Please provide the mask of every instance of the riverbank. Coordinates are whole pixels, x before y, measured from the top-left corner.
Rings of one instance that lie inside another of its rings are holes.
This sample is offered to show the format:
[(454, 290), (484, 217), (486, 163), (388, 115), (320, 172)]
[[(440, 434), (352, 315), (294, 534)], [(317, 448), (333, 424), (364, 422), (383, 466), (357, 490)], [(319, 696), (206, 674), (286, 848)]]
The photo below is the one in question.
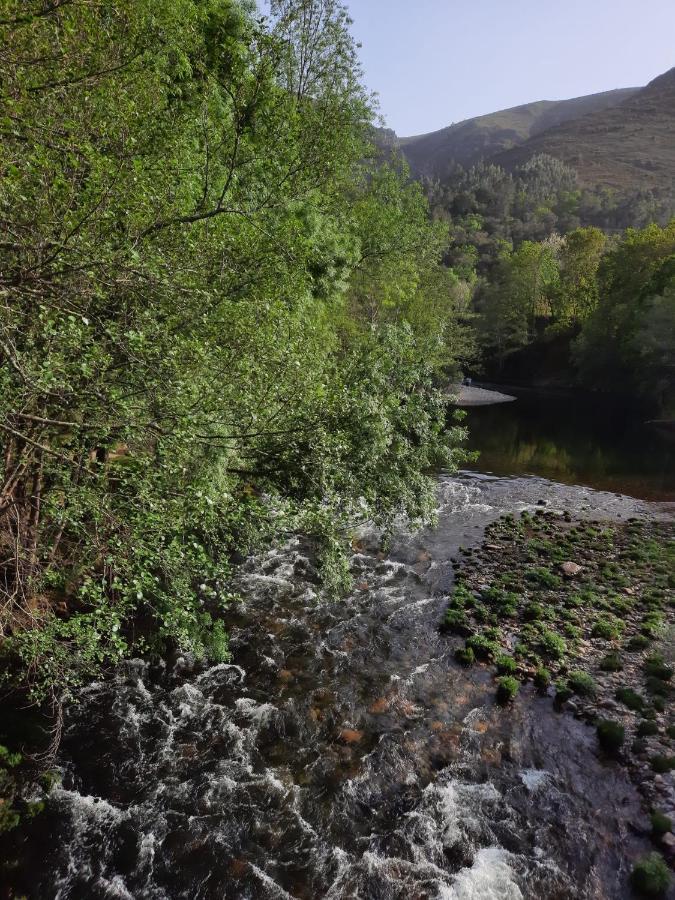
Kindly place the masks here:
[(575, 520), (572, 516), (539, 509), (534, 515), (525, 510), (520, 516), (507, 515), (488, 527), (483, 545), (476, 549), (467, 548), (456, 566), (456, 584), (441, 627), (448, 634), (451, 648), (460, 664), (485, 666), (494, 674), (498, 702), (508, 703), (523, 689), (526, 696), (549, 696), (560, 711), (571, 713), (597, 731), (597, 752), (607, 765), (623, 765), (643, 798), (645, 813), (655, 817), (652, 839), (672, 864), (675, 860), (675, 779), (675, 721), (672, 716), (673, 643), (675, 584), (675, 524), (634, 519), (626, 523)]
[(492, 405), (516, 401), (516, 397), (493, 390), (470, 385), (458, 384), (449, 386), (448, 391), (454, 404), (460, 407), (475, 407)]

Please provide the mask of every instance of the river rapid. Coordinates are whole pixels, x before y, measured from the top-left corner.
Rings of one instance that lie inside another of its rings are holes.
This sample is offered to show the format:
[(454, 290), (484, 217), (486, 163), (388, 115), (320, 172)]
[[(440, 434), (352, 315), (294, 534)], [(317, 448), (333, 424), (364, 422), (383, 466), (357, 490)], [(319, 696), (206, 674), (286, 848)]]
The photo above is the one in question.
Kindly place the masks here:
[(485, 526), (503, 513), (544, 507), (602, 519), (654, 514), (654, 506), (618, 495), (563, 485), (535, 477), (491, 477), (467, 472), (438, 478), (439, 526), (412, 534), (402, 528), (385, 554), (378, 533), (363, 531), (353, 547), (354, 592), (339, 602), (322, 599), (309, 549), (300, 537), (245, 562), (236, 580), (241, 599), (230, 611), (232, 663), (206, 668), (183, 656), (159, 667), (133, 660), (112, 679), (91, 685), (68, 717), (58, 760), (63, 779), (50, 795), (46, 810), (21, 833), (15, 891), (31, 898), (138, 898), (160, 900), (211, 898), (366, 900), (548, 900), (626, 897), (631, 859), (648, 849), (638, 795), (620, 766), (599, 759), (593, 730), (525, 688), (511, 709), (495, 706), (492, 676), (485, 668), (459, 669), (438, 626), (453, 583), (453, 562), (461, 548), (480, 544)]

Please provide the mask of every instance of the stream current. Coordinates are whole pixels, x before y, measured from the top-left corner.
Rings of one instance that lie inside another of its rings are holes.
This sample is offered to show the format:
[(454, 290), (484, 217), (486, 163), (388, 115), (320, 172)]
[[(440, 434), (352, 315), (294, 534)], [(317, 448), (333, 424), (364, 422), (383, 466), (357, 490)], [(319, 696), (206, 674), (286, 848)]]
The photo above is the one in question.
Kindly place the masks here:
[(245, 562), (236, 578), (241, 600), (229, 612), (232, 662), (207, 668), (183, 657), (161, 667), (134, 660), (112, 679), (91, 685), (68, 717), (58, 761), (64, 780), (51, 793), (46, 810), (24, 831), (15, 891), (30, 898), (141, 898), (147, 900), (214, 898), (364, 900), (545, 900), (625, 897), (630, 857), (649, 848), (634, 828), (641, 815), (638, 796), (620, 767), (599, 760), (592, 730), (528, 691), (507, 711), (495, 705), (491, 673), (481, 667), (460, 670), (438, 625), (447, 602), (459, 549), (480, 543), (486, 525), (500, 514), (544, 507), (597, 517), (622, 518), (654, 511), (638, 500), (533, 478), (497, 478), (465, 473), (439, 477), (439, 526), (413, 534), (401, 530), (385, 556), (377, 534), (363, 531), (352, 552), (355, 589), (343, 602), (322, 600), (309, 552), (300, 537)]

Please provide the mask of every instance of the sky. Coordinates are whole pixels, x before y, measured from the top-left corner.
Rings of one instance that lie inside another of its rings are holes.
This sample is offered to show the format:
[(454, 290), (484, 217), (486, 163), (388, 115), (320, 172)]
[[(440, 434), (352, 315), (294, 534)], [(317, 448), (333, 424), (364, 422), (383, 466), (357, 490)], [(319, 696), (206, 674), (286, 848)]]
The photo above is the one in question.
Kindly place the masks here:
[(675, 65), (675, 0), (517, 0), (345, 0), (354, 20), (353, 33), (362, 46), (361, 55), (367, 86), (379, 94), (381, 111), (388, 125), (401, 136), (425, 133), (471, 117), (538, 100), (566, 99), (621, 87), (640, 86)]

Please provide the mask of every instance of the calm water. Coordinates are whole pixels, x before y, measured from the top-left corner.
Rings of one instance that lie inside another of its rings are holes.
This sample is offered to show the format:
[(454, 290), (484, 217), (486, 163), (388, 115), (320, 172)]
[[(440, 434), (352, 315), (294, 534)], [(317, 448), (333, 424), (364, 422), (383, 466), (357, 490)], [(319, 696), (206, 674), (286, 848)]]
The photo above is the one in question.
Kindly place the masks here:
[(650, 426), (645, 425), (639, 412), (618, 404), (584, 397), (565, 397), (508, 389), (509, 393), (518, 395), (516, 402), (470, 409), (467, 421), (471, 431), (470, 448), (480, 451), (480, 457), (473, 467), (479, 471), (501, 475), (537, 475), (567, 484), (577, 484), (625, 494), (642, 499), (675, 501), (675, 445)]

